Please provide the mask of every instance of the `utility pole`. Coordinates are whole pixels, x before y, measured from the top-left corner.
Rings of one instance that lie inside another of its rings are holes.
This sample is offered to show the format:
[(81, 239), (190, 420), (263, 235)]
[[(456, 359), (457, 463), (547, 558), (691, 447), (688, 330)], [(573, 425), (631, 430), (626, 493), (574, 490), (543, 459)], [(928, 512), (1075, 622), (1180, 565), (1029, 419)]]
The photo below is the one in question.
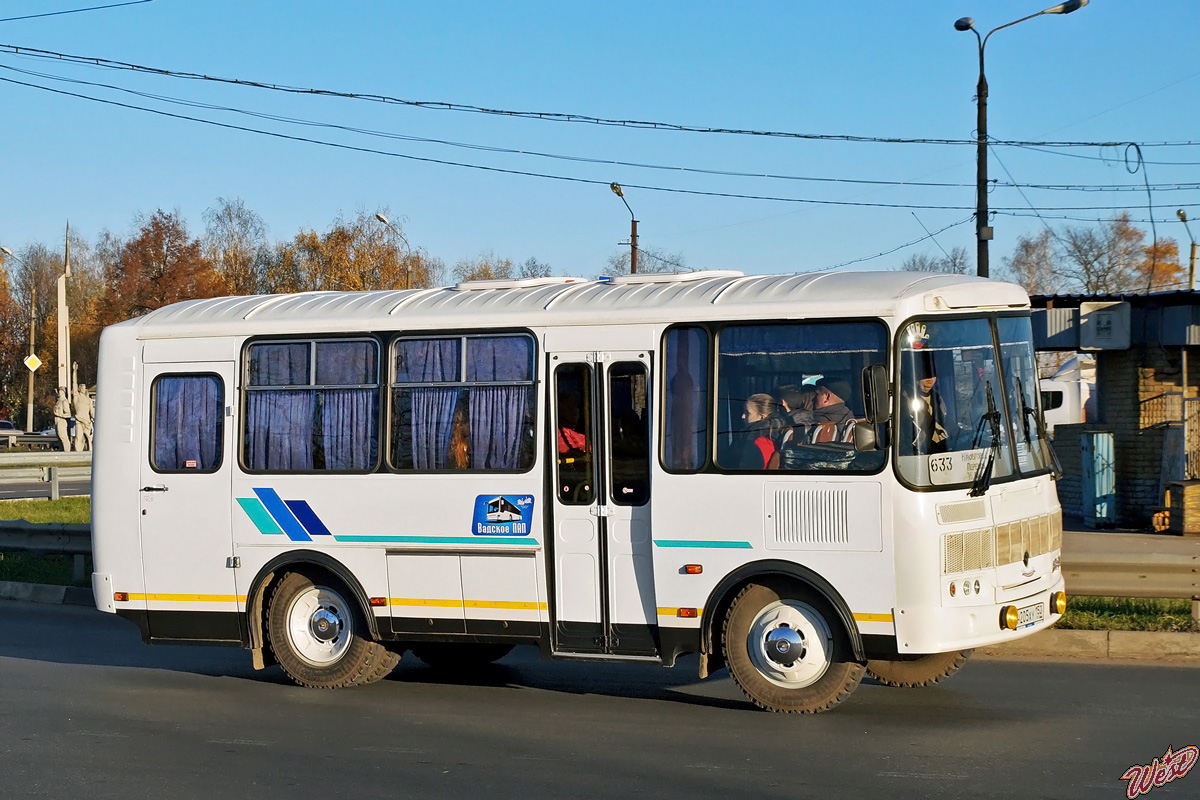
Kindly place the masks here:
[(622, 188), (618, 183), (614, 182), (609, 185), (614, 194), (621, 198), (631, 216), (631, 231), (630, 244), (631, 250), (630, 273), (637, 274), (637, 221), (627, 201), (624, 197)]
[(67, 280), (71, 275), (69, 221), (66, 230), (65, 265), (64, 273), (57, 279), (58, 345), (58, 387), (67, 391), (68, 397), (73, 400), (74, 394), (74, 387), (71, 383), (70, 366), (71, 361), (69, 312), (66, 296), (66, 288)]
[[(25, 431), (33, 434), (33, 420), (35, 385), (35, 369), (29, 368), (28, 387)], [(36, 301), (36, 286), (31, 285), (30, 296), (30, 319), (29, 342), (29, 358), (36, 358), (35, 351)]]

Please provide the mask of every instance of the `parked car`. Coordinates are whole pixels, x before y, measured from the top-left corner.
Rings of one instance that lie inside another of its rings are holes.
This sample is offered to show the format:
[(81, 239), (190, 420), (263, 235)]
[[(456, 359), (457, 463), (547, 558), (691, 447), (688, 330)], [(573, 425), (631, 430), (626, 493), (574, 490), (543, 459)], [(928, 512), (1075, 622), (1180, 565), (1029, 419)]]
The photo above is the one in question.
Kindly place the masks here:
[(23, 435), (23, 431), (15, 426), (13, 422), (9, 420), (0, 420), (0, 444), (10, 447), (15, 445), (18, 437)]

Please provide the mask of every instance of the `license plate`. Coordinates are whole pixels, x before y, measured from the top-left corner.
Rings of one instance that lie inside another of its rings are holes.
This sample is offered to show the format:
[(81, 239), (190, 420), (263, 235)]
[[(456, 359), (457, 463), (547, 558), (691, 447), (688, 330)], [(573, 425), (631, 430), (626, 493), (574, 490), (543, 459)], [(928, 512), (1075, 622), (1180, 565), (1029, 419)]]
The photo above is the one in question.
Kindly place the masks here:
[(1044, 604), (1038, 603), (1033, 605), (1028, 606), (1018, 609), (1018, 628), (1033, 624), (1044, 620)]

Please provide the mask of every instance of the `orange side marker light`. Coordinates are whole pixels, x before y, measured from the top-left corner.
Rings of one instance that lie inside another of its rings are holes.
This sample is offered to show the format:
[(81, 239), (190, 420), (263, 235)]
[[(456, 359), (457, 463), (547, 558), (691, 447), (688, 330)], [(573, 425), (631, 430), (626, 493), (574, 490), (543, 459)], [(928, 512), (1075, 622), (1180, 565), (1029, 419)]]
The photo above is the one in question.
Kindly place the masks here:
[(686, 574), (702, 574), (703, 570), (702, 565), (698, 564), (686, 564), (684, 568)]
[(125, 592), (114, 592), (114, 601), (119, 602), (125, 602), (129, 600), (129, 595)]
[(682, 618), (694, 618), (698, 616), (696, 608), (678, 608), (677, 615)]

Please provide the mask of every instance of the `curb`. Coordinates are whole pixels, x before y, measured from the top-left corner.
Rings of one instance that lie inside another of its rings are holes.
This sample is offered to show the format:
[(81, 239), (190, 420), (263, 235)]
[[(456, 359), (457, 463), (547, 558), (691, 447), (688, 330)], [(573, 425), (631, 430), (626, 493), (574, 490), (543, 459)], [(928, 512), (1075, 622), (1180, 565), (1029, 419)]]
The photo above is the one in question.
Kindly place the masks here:
[(1051, 629), (1011, 643), (989, 646), (976, 650), (976, 656), (998, 659), (1053, 658), (1060, 659), (1110, 659), (1182, 662), (1200, 664), (1200, 634), (1184, 633), (1132, 631), (1104, 631)]
[(0, 581), (0, 599), (53, 604), (95, 607), (93, 591), (87, 588), (6, 581)]

